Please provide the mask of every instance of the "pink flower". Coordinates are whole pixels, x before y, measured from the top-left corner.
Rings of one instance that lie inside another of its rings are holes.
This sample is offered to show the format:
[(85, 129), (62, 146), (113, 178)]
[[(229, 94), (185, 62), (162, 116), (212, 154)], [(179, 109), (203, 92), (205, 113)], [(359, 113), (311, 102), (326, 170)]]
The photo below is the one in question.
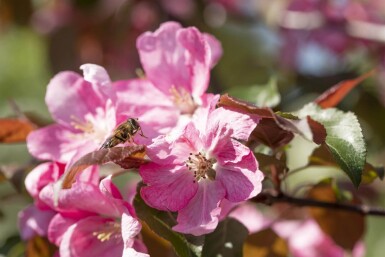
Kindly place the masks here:
[(46, 98), (46, 103), (51, 114), (56, 123), (30, 133), (27, 140), (27, 145), (30, 152), (33, 156), (39, 159), (56, 161), (69, 164), (69, 163), (92, 151), (99, 149), (104, 140), (109, 136), (118, 123), (124, 120), (117, 120), (116, 108), (114, 104), (116, 101), (116, 92), (110, 84), (110, 79), (104, 68), (91, 64), (87, 64), (80, 67), (84, 70), (84, 78), (73, 72), (62, 72), (56, 75), (50, 82), (47, 89)]
[(141, 229), (140, 223), (132, 216), (134, 212), (132, 207), (124, 200), (118, 190), (111, 181), (111, 177), (107, 177), (101, 181), (98, 187), (91, 183), (81, 181), (77, 181), (72, 188), (60, 191), (58, 203), (56, 207), (53, 202), (53, 187), (45, 187), (41, 192), (41, 197), (47, 205), (54, 209), (58, 212), (49, 224), (48, 231), (48, 236), (49, 240), (59, 246), (60, 256), (76, 257), (79, 256), (121, 256), (125, 251), (133, 255), (131, 256), (147, 256), (149, 255), (139, 252), (145, 249), (138, 236)]
[(213, 231), (217, 225), (220, 212), (220, 203), (224, 199), (234, 202), (244, 201), (258, 194), (261, 190), (262, 173), (258, 169), (258, 164), (252, 152), (236, 140), (247, 140), (250, 134), (257, 124), (258, 118), (253, 119), (246, 115), (221, 108), (218, 108), (198, 117), (195, 123), (189, 123), (178, 137), (171, 139), (166, 136), (161, 136), (154, 140), (152, 145), (148, 147), (148, 154), (153, 162), (140, 167), (140, 173), (146, 186), (141, 189), (141, 194), (146, 203), (155, 208), (162, 210), (178, 212), (177, 224), (173, 229), (177, 231), (199, 235)]
[(152, 137), (166, 133), (176, 126), (182, 127), (190, 121), (199, 108), (206, 107), (213, 97), (211, 94), (206, 94), (210, 77), (210, 71), (219, 59), (222, 53), (221, 45), (213, 36), (201, 33), (196, 27), (183, 28), (177, 22), (166, 22), (161, 25), (159, 29), (154, 32), (146, 32), (137, 39), (137, 46), (146, 78), (142, 79), (114, 82), (115, 89), (124, 93), (119, 93), (118, 106), (118, 112), (125, 115), (129, 112), (135, 111), (140, 118), (144, 133)]
[[(336, 244), (334, 242), (328, 235), (324, 233), (315, 221), (311, 219), (284, 221), (277, 221), (271, 218), (265, 216), (253, 205), (249, 203), (245, 203), (240, 205), (232, 210), (229, 215), (231, 217), (236, 219), (245, 225), (251, 234), (256, 233), (270, 226), (275, 232), (278, 235), (287, 241), (291, 255), (295, 257), (321, 257), (325, 256), (332, 257), (342, 257), (347, 255), (344, 249)], [(352, 253), (352, 257), (361, 257), (365, 255), (364, 252), (365, 250), (362, 242), (358, 242), (355, 246)]]
[[(333, 240), (323, 232), (314, 220), (309, 219), (304, 221), (289, 221), (279, 222), (273, 227), (277, 234), (284, 238), (288, 241), (290, 252), (296, 257), (320, 257), (322, 256), (339, 257), (347, 256), (345, 250), (341, 247), (335, 244)], [(354, 257), (360, 257), (364, 256), (364, 251), (362, 243), (358, 242), (352, 252)]]

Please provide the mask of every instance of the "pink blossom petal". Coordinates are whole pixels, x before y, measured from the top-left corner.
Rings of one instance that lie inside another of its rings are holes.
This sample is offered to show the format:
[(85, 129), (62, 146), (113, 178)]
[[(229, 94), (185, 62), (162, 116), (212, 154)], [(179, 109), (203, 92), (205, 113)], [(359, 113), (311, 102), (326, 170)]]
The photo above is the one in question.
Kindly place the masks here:
[(148, 255), (148, 254), (136, 251), (134, 248), (125, 248), (123, 252), (123, 253), (122, 257), (148, 257), (151, 255)]
[(54, 205), (54, 185), (47, 185), (40, 193), (40, 197), (47, 205), (61, 213), (66, 213), (66, 215), (71, 215), (76, 217), (80, 215), (88, 215), (92, 213), (105, 215), (115, 217), (120, 217), (122, 212), (127, 211), (123, 200), (107, 197), (99, 190), (98, 186), (89, 183), (85, 183), (81, 181), (76, 181), (73, 185), (71, 189), (62, 189), (59, 193), (58, 205)]
[(191, 234), (197, 236), (209, 233), (213, 231), (216, 227), (218, 223), (218, 216), (220, 215), (221, 209), (219, 206), (221, 201), (225, 195), (225, 191), (221, 183), (217, 181), (201, 181), (199, 184), (199, 188), (195, 196), (191, 200), (187, 206), (178, 212), (177, 220), (178, 224), (172, 228), (174, 230), (182, 233)]
[[(243, 201), (255, 196), (261, 192), (262, 186), (263, 174), (258, 170), (251, 170), (247, 169), (237, 166), (237, 167), (232, 164), (227, 164), (223, 166), (219, 165), (215, 168), (217, 172), (216, 175), (216, 179), (222, 183), (226, 191), (226, 199), (233, 202), (238, 202)], [(244, 165), (249, 166), (249, 164), (247, 163)], [(247, 160), (244, 161), (247, 162)]]
[(248, 202), (241, 204), (236, 208), (232, 211), (230, 212), (229, 217), (234, 218), (241, 222), (248, 229), (250, 234), (255, 233), (267, 227), (271, 222), (268, 218), (264, 216), (261, 212), (257, 210), (255, 204), (247, 203)]
[(45, 100), (51, 114), (55, 121), (60, 124), (66, 126), (71, 126), (71, 122), (73, 122), (75, 117), (82, 118), (89, 113), (94, 114), (97, 107), (101, 107), (104, 108), (107, 97), (100, 89), (100, 88), (84, 80), (79, 74), (72, 72), (61, 72), (51, 79), (47, 89)]
[(110, 84), (111, 80), (106, 70), (102, 67), (98, 65), (92, 64), (84, 64), (80, 66), (80, 69), (83, 70), (83, 74), (84, 80), (99, 86), (106, 86)]
[(188, 28), (184, 28), (178, 33), (177, 38), (183, 46), (188, 52), (187, 52), (185, 57), (187, 65), (190, 69), (191, 90), (190, 92), (196, 101), (202, 94), (206, 92), (208, 86), (210, 75), (210, 62), (212, 61), (211, 56), (210, 46), (206, 41), (204, 36), (199, 31), (199, 30), (193, 27)]
[(308, 220), (300, 224), (297, 222), (292, 225), (290, 221), (284, 222), (280, 222), (274, 225), (274, 229), (280, 236), (282, 232), (284, 237), (286, 234), (288, 237), (289, 248), (291, 253), (297, 257), (315, 257), (324, 256), (337, 257), (341, 257), (345, 256), (344, 250), (340, 247), (335, 244), (327, 235), (323, 233), (314, 220)]
[(58, 246), (60, 245), (62, 238), (64, 234), (68, 229), (68, 228), (80, 220), (78, 219), (74, 219), (63, 216), (59, 213), (54, 216), (49, 225), (48, 230), (48, 239), (53, 243)]
[(216, 39), (213, 35), (205, 33), (204, 32), (204, 37), (205, 39), (208, 43), (210, 47), (211, 53), (210, 69), (211, 68), (212, 68), (217, 64), (219, 60), (222, 56), (223, 54), (223, 50), (220, 41)]
[(18, 225), (20, 232), (21, 238), (24, 240), (28, 240), (36, 235), (43, 236), (47, 235), (48, 226), (51, 220), (54, 216), (56, 212), (49, 210), (42, 210), (38, 209), (35, 205), (30, 205), (18, 213)]
[(137, 46), (142, 64), (148, 78), (153, 82), (155, 86), (165, 94), (170, 96), (170, 90), (173, 86), (177, 88), (182, 88), (194, 96), (199, 96), (205, 92), (208, 86), (209, 72), (210, 52), (208, 44), (201, 33), (196, 28), (189, 28), (183, 29), (180, 24), (173, 22), (167, 22), (162, 24), (158, 30), (152, 33), (148, 32), (141, 35), (137, 41)]
[(162, 166), (151, 162), (150, 164), (142, 165), (140, 169), (140, 173), (147, 186), (142, 188), (140, 193), (145, 202), (154, 208), (162, 210), (178, 211), (186, 206), (192, 197), (196, 194), (198, 187), (197, 183), (194, 183), (195, 180), (192, 172), (189, 172), (184, 166)]
[[(79, 257), (88, 256), (99, 257), (122, 256), (123, 252), (123, 242), (113, 220), (97, 216), (94, 216), (83, 219), (71, 226), (69, 228), (65, 233), (60, 244), (60, 257)], [(99, 234), (102, 238), (97, 238)], [(109, 237), (108, 233), (112, 233)]]
[(139, 221), (127, 213), (123, 213), (122, 216), (121, 222), (122, 232), (122, 236), (124, 243), (125, 248), (129, 248), (133, 247), (135, 238), (140, 232), (142, 227)]
[(217, 138), (220, 133), (224, 134), (221, 138), (227, 136), (231, 133), (231, 137), (235, 139), (240, 140), (247, 141), (251, 133), (255, 128), (259, 120), (259, 117), (253, 117), (223, 108), (218, 108), (211, 112), (208, 118), (206, 129), (208, 135), (207, 140), (207, 147), (213, 149), (218, 140), (213, 140), (213, 138)]
[(27, 138), (27, 146), (30, 153), (35, 157), (42, 160), (51, 160), (60, 162), (65, 163), (71, 159), (80, 143), (73, 139), (73, 132), (58, 124), (54, 124), (34, 131), (29, 134)]
[(48, 184), (54, 182), (58, 180), (60, 176), (64, 173), (65, 165), (60, 163), (54, 162), (48, 162), (39, 165), (32, 170), (26, 177), (25, 182), (26, 189), (33, 198), (37, 198), (42, 188)]
[[(213, 150), (212, 155), (214, 155), (219, 164), (225, 165), (227, 163), (239, 163), (243, 158), (252, 154), (250, 149), (244, 145), (235, 140), (232, 139), (224, 141), (218, 148), (218, 146)], [(252, 170), (257, 170), (258, 165), (255, 159), (256, 158), (250, 158), (249, 168)]]

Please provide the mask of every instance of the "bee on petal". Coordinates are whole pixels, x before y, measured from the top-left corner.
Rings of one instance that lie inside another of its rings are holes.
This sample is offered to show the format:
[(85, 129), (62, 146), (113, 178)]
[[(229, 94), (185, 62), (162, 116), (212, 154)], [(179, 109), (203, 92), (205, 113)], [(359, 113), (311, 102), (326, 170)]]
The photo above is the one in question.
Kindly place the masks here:
[(105, 140), (105, 141), (100, 148), (101, 149), (111, 148), (121, 143), (123, 143), (127, 141), (133, 142), (133, 136), (138, 132), (143, 137), (147, 138), (143, 133), (141, 128), (138, 122), (138, 119), (132, 118), (128, 118), (125, 122), (121, 123), (117, 128), (115, 128), (111, 136)]

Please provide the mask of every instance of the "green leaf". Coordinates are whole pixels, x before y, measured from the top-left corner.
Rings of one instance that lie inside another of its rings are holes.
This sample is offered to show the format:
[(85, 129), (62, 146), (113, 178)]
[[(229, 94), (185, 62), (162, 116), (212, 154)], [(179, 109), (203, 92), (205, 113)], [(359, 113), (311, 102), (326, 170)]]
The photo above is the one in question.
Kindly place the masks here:
[(321, 123), (326, 128), (327, 135), (325, 143), (331, 153), (338, 164), (349, 177), (355, 186), (358, 187), (361, 182), (361, 178), (365, 163), (366, 157), (366, 149), (361, 128), (356, 116), (350, 112), (344, 112), (334, 108), (322, 109), (315, 104), (311, 103), (303, 107), (298, 113), (298, 117), (304, 117), (308, 115), (313, 119)]
[(171, 243), (175, 251), (179, 257), (200, 257), (199, 249), (195, 246), (189, 243), (183, 235), (172, 230), (171, 227), (175, 225), (175, 221), (170, 213), (165, 212), (154, 209), (148, 206), (143, 200), (138, 192), (134, 200), (134, 205), (138, 218), (146, 223), (150, 229), (158, 235)]
[(207, 235), (206, 235), (204, 244), (202, 252), (202, 257), (209, 257), (216, 256), (227, 257), (231, 257), (242, 256), (243, 243), (248, 235), (248, 230), (243, 224), (236, 220), (231, 218), (228, 218), (219, 223), (219, 224), (215, 231)]
[(239, 98), (243, 100), (249, 101), (257, 106), (266, 107), (274, 107), (278, 105), (281, 101), (281, 97), (278, 91), (277, 85), (277, 81), (275, 77), (271, 77), (267, 84), (263, 85), (256, 85), (245, 87), (239, 87), (235, 89), (230, 90), (229, 94)]

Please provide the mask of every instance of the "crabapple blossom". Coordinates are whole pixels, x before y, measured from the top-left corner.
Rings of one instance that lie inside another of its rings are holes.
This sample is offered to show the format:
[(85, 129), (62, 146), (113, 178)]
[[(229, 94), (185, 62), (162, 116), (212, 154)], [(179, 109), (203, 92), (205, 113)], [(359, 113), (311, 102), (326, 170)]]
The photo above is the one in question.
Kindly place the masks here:
[[(30, 133), (27, 139), (27, 145), (30, 152), (33, 156), (39, 159), (56, 161), (64, 163), (68, 163), (74, 158), (78, 158), (94, 150), (98, 149), (103, 142), (110, 134), (117, 124), (116, 115), (116, 109), (112, 101), (117, 96), (109, 89), (108, 80), (108, 76), (102, 67), (94, 65), (83, 65), (86, 80), (76, 73), (72, 72), (62, 72), (56, 75), (49, 83), (45, 99), (49, 110), (53, 118), (56, 123)], [(87, 81), (88, 78), (91, 82)]]
[(206, 94), (210, 77), (210, 70), (218, 61), (222, 53), (221, 45), (213, 36), (202, 33), (194, 27), (182, 28), (180, 24), (175, 22), (165, 22), (154, 32), (144, 32), (137, 40), (137, 46), (140, 58), (145, 74), (145, 78), (114, 82), (114, 87), (119, 91), (118, 112), (124, 115), (128, 112), (136, 112), (140, 118), (144, 133), (150, 137), (154, 137), (168, 132), (176, 126), (181, 127), (187, 124), (202, 107), (206, 107), (213, 98), (213, 94)]
[(157, 209), (178, 212), (177, 225), (172, 228), (180, 232), (198, 235), (209, 233), (216, 228), (221, 210), (220, 204), (224, 198), (232, 202), (241, 202), (258, 194), (261, 190), (262, 173), (258, 170), (258, 164), (251, 150), (237, 140), (247, 140), (250, 134), (256, 126), (258, 121), (257, 117), (253, 117), (222, 108), (212, 110), (211, 108), (207, 115), (201, 115), (196, 120), (199, 125), (191, 121), (177, 138), (164, 136), (154, 139), (147, 152), (153, 162), (140, 166), (140, 173), (146, 186), (141, 189), (141, 195), (147, 204)]

